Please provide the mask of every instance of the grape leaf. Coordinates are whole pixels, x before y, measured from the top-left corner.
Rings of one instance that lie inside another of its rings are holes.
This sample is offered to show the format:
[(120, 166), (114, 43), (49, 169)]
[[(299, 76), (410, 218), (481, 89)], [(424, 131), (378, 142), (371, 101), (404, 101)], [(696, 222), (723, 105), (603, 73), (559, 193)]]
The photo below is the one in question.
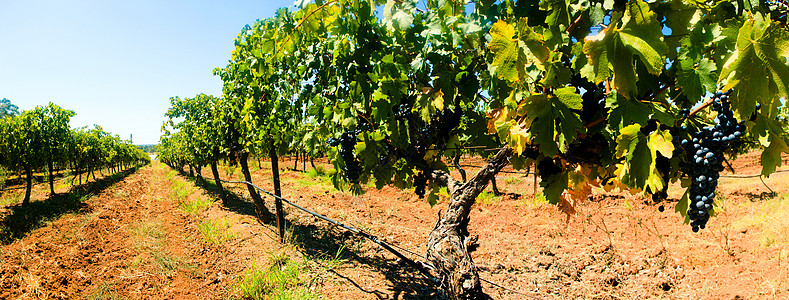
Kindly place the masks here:
[(629, 0), (624, 16), (615, 13), (611, 18), (611, 24), (618, 24), (621, 18), (622, 27), (611, 26), (602, 31), (595, 36), (589, 36), (585, 38), (583, 51), (589, 58), (589, 63), (593, 66), (595, 83), (603, 82), (613, 75), (613, 88), (626, 98), (633, 98), (637, 92), (636, 82), (637, 76), (632, 58), (635, 54), (643, 61), (649, 73), (659, 74), (663, 68), (664, 62), (663, 57), (667, 52), (667, 47), (662, 38), (661, 26), (657, 19), (656, 14), (650, 10), (647, 2), (636, 0)]
[(608, 123), (611, 129), (615, 131), (619, 129), (634, 123), (639, 124), (646, 124), (649, 119), (649, 117), (651, 110), (649, 106), (638, 101), (620, 97), (618, 92), (614, 91), (606, 100), (606, 105), (609, 109), (608, 119)]
[(548, 30), (545, 31), (545, 37), (549, 44), (553, 46), (563, 44), (563, 35), (566, 35), (566, 29), (570, 23), (570, 18), (568, 10), (568, 4), (566, 0), (548, 0), (546, 1), (540, 1), (540, 8), (549, 12), (546, 18), (545, 22), (548, 26)]
[(535, 144), (539, 145), (540, 151), (551, 158), (560, 152), (559, 144), (563, 147), (576, 139), (578, 133), (584, 132), (584, 126), (578, 115), (571, 111), (571, 109), (579, 109), (582, 104), (581, 96), (574, 92), (574, 88), (570, 87), (566, 87), (556, 90), (556, 95), (551, 95), (539, 94), (528, 97), (518, 109), (519, 115), (525, 117), (525, 121), (524, 125), (528, 127), (534, 140)]
[(757, 112), (755, 121), (751, 127), (751, 133), (755, 135), (760, 144), (765, 148), (762, 153), (761, 157), (762, 171), (762, 175), (767, 176), (775, 172), (776, 168), (782, 164), (781, 153), (785, 152), (789, 153), (789, 147), (786, 140), (781, 137), (784, 133), (780, 123)]
[(782, 162), (781, 153), (784, 152), (789, 153), (789, 147), (786, 140), (775, 134), (770, 134), (770, 146), (769, 146), (763, 150), (761, 157), (762, 170), (761, 174), (764, 176), (768, 176), (775, 172), (776, 168), (781, 166)]
[(567, 189), (568, 185), (568, 173), (561, 173), (550, 176), (546, 178), (540, 182), (540, 186), (544, 188), (543, 193), (548, 201), (552, 204), (557, 204), (561, 203), (562, 199), (561, 194)]
[(488, 46), (493, 55), (493, 61), (492, 65), (496, 67), (496, 73), (498, 77), (514, 82), (521, 82), (525, 74), (525, 66), (527, 63), (526, 58), (521, 54), (517, 39), (514, 38), (516, 31), (513, 26), (501, 20), (500, 20), (492, 26), (490, 30), (491, 40)]
[[(789, 57), (789, 34), (777, 24), (757, 13), (747, 20), (740, 29), (736, 44), (737, 50), (724, 65), (718, 81), (726, 80), (725, 89), (735, 88), (730, 98), (735, 116), (741, 119), (749, 117), (755, 111), (757, 102), (767, 106), (774, 103), (773, 98), (789, 97), (788, 89), (789, 79), (789, 66), (786, 62), (786, 58)], [(767, 107), (769, 111), (773, 107)]]
[(619, 175), (619, 180), (626, 185), (632, 188), (647, 188), (653, 192), (661, 190), (664, 184), (663, 180), (656, 168), (657, 152), (670, 159), (673, 150), (672, 137), (669, 131), (665, 131), (657, 130), (646, 136), (641, 131), (641, 125), (637, 124), (633, 124), (620, 129), (620, 134), (617, 138), (616, 157), (625, 159), (622, 171)]
[(680, 59), (678, 64), (677, 79), (677, 85), (682, 89), (684, 94), (693, 102), (700, 100), (705, 95), (707, 91), (714, 91), (717, 80), (716, 67), (714, 62), (706, 58), (703, 58), (698, 62), (688, 59)]

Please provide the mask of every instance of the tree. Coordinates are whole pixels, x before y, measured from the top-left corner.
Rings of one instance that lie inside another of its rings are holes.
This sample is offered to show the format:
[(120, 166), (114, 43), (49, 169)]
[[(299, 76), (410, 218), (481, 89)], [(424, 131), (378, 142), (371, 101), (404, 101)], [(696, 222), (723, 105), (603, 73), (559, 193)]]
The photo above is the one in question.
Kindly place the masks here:
[[(426, 189), (428, 202), (434, 205), (438, 188), (446, 186), (451, 200), (428, 238), (427, 256), (450, 299), (484, 298), (475, 266), (466, 248), (470, 207), (495, 174), (509, 164), (519, 169), (535, 163), (547, 199), (570, 213), (574, 201), (586, 198), (592, 186), (617, 187), (662, 200), (669, 182), (683, 181), (688, 191), (676, 207), (696, 231), (703, 227), (712, 211), (714, 193), (698, 198), (714, 189), (720, 163), (742, 143), (751, 141), (762, 147), (762, 175), (770, 175), (781, 162), (780, 153), (789, 151), (778, 113), (789, 93), (789, 52), (785, 5), (770, 1), (756, 2), (606, 1), (470, 1), (425, 0), (421, 10), (415, 0), (331, 1), (301, 2), (298, 11), (279, 10), (276, 15), (243, 30), (228, 66), (221, 71), (229, 106), (221, 110), (227, 124), (258, 124), (226, 132), (231, 141), (264, 142), (274, 135), (250, 136), (262, 127), (257, 119), (281, 112), (305, 112), (300, 124), (323, 124), (330, 135), (328, 154), (336, 170), (334, 185), (361, 193), (362, 183), (374, 181), (377, 187), (389, 184), (402, 188)], [(455, 157), (454, 147), (492, 144), (501, 148), (468, 182), (451, 177), (445, 159)], [(375, 13), (382, 4), (384, 15), (380, 20)]]
[(0, 118), (4, 118), (12, 116), (18, 115), (18, 107), (10, 102), (10, 100), (6, 98), (3, 98), (0, 102)]

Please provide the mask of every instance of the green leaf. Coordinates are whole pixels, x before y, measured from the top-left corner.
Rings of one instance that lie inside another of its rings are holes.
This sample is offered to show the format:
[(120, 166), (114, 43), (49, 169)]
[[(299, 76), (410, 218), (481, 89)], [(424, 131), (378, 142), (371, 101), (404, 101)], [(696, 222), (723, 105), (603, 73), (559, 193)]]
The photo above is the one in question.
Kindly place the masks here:
[(736, 44), (737, 50), (724, 65), (718, 81), (727, 80), (725, 89), (734, 88), (734, 92), (730, 96), (732, 108), (735, 112), (735, 116), (741, 119), (746, 118), (753, 113), (757, 102), (762, 104), (769, 111), (774, 108), (776, 98), (788, 98), (789, 66), (786, 62), (786, 58), (789, 57), (789, 33), (777, 24), (757, 13), (747, 20), (740, 29)]
[(620, 158), (628, 154), (632, 154), (635, 148), (639, 141), (639, 138), (641, 126), (640, 124), (632, 124), (621, 129), (617, 138), (616, 153), (616, 157)]
[(540, 186), (544, 188), (543, 193), (548, 201), (552, 204), (557, 204), (561, 203), (561, 196), (563, 192), (567, 189), (568, 185), (568, 175), (566, 172), (562, 172), (562, 173), (551, 176), (540, 182)]
[(609, 109), (608, 119), (608, 123), (611, 129), (615, 131), (634, 123), (637, 124), (646, 124), (649, 119), (649, 115), (651, 114), (651, 110), (649, 106), (645, 104), (635, 100), (628, 99), (624, 97), (619, 97), (619, 93), (615, 91), (606, 100), (606, 105)]
[(548, 0), (546, 1), (540, 1), (540, 8), (549, 12), (546, 18), (545, 22), (548, 26), (548, 30), (544, 33), (546, 40), (552, 47), (558, 45), (563, 44), (564, 36), (566, 34), (566, 30), (570, 23), (570, 18), (568, 10), (568, 4), (566, 0)]
[(515, 82), (520, 82), (521, 74), (525, 73), (524, 67), (525, 63), (521, 60), (517, 40), (513, 39), (515, 33), (515, 29), (512, 25), (500, 20), (490, 28), (490, 33), (491, 39), (488, 47), (493, 54), (493, 65), (496, 66), (496, 74), (501, 78)]
[(577, 137), (578, 133), (586, 132), (583, 124), (578, 115), (572, 112), (571, 108), (577, 108), (581, 107), (581, 100), (572, 87), (569, 87), (556, 90), (557, 95), (547, 95), (539, 94), (528, 97), (518, 109), (520, 117), (525, 113), (525, 118), (522, 127), (529, 128), (535, 144), (539, 145), (540, 151), (547, 156), (551, 157), (559, 153), (560, 149), (559, 144), (562, 150)]
[(761, 174), (764, 176), (768, 176), (775, 172), (776, 168), (781, 166), (782, 162), (781, 153), (784, 152), (789, 153), (789, 147), (786, 140), (775, 134), (770, 134), (770, 145), (763, 150), (761, 157), (762, 170)]
[(526, 63), (519, 53), (520, 51), (517, 40), (512, 37), (515, 35), (515, 29), (512, 25), (500, 20), (493, 25), (490, 31), (491, 40), (488, 46), (494, 56), (492, 65), (496, 67), (496, 74), (500, 78), (515, 82), (520, 82), (525, 72), (524, 67)]
[(716, 66), (714, 62), (706, 58), (702, 58), (700, 61), (696, 62), (690, 59), (678, 60), (677, 84), (682, 90), (685, 95), (693, 102), (697, 101), (706, 95), (706, 91), (715, 91), (717, 77), (716, 70)]
[(557, 60), (558, 61), (554, 61), (546, 62), (542, 65), (545, 70), (543, 79), (540, 82), (540, 84), (546, 87), (561, 87), (566, 85), (569, 81), (572, 75), (572, 71), (568, 68), (564, 66), (562, 62)]
[(600, 83), (613, 76), (613, 88), (626, 98), (633, 98), (637, 93), (636, 81), (638, 76), (632, 58), (636, 54), (647, 68), (648, 73), (659, 74), (662, 70), (665, 63), (663, 58), (668, 49), (662, 38), (661, 26), (655, 13), (650, 10), (646, 2), (638, 0), (629, 0), (624, 16), (615, 13), (611, 18), (611, 24), (618, 24), (621, 16), (621, 27), (611, 26), (596, 35), (585, 38), (583, 51), (589, 56), (589, 63), (593, 67), (595, 82)]
[(583, 101), (580, 95), (576, 91), (575, 87), (565, 87), (554, 90), (554, 93), (560, 102), (564, 104), (567, 107), (571, 109), (580, 110), (583, 108)]
[[(689, 208), (690, 203), (689, 194), (690, 190), (688, 189), (687, 188), (681, 199), (680, 199), (675, 206), (675, 212), (676, 212), (685, 217), (684, 223), (687, 224), (691, 221), (687, 215), (687, 212)], [(690, 185), (689, 180), (683, 180), (683, 184), (682, 186), (686, 188)], [(688, 181), (687, 185), (684, 183)]]

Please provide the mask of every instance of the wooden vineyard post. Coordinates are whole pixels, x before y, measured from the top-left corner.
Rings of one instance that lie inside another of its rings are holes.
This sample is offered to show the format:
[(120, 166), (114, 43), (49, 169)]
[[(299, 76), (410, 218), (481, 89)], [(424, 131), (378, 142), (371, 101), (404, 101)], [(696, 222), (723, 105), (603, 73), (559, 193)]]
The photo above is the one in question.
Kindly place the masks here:
[(285, 229), (283, 209), (282, 201), (279, 197), (281, 197), (280, 179), (279, 175), (278, 162), (278, 158), (275, 147), (273, 144), (270, 149), (270, 155), (272, 167), (272, 173), (274, 188), (274, 193), (277, 197), (275, 197), (275, 209), (277, 224), (279, 235), (280, 243), (285, 243)]

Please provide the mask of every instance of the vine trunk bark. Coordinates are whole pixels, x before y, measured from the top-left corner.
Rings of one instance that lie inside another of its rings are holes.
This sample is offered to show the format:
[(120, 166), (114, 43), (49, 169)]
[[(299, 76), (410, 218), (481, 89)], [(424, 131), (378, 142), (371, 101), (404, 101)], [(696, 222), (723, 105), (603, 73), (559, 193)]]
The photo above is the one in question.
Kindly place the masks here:
[[(252, 186), (247, 184), (248, 191), (250, 194), (256, 207), (258, 215), (258, 219), (263, 223), (269, 223), (271, 220), (271, 215), (270, 211), (266, 208), (265, 204), (262, 198)], [(239, 154), (239, 164), (241, 165), (241, 169), (246, 182), (252, 182), (252, 178), (248, 166), (248, 162), (249, 152), (241, 151)]]
[(22, 204), (23, 206), (27, 206), (29, 204), (30, 200), (32, 185), (32, 175), (33, 177), (32, 169), (29, 165), (25, 165), (26, 181), (26, 191), (24, 199)]
[(49, 161), (48, 159), (48, 166), (49, 180), (49, 184), (51, 195), (53, 195), (55, 194), (54, 187), (53, 168), (53, 163), (51, 158)]
[(227, 200), (225, 194), (221, 181), (219, 178), (219, 174), (218, 170), (217, 163), (216, 161), (212, 161), (210, 165), (213, 177), (219, 193), (220, 194), (220, 198), (223, 202), (223, 204), (227, 204)]
[(509, 163), (509, 158), (515, 153), (511, 148), (505, 147), (498, 152), (477, 174), (465, 183), (461, 183), (451, 178), (447, 173), (440, 171), (433, 171), (430, 175), (433, 180), (446, 184), (451, 196), (448, 207), (435, 226), (428, 238), (427, 253), (427, 260), (434, 266), (443, 288), (449, 299), (490, 299), (482, 290), (477, 268), (469, 254), (467, 246), (469, 217), (470, 209), (477, 197), (485, 188), (494, 176)]

